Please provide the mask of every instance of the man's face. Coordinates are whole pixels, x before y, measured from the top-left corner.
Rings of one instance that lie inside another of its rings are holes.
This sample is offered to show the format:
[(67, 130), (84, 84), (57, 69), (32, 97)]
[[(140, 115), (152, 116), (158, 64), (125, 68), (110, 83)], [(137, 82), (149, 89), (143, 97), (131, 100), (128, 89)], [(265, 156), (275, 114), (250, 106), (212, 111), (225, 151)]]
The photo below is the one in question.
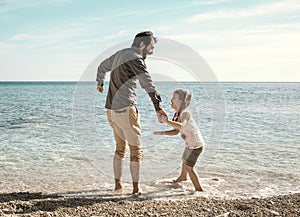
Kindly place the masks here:
[(154, 44), (155, 46), (155, 42), (153, 38), (152, 37), (150, 44), (146, 47), (143, 49), (143, 56), (145, 59), (147, 55), (149, 55), (153, 54), (153, 51), (155, 47)]

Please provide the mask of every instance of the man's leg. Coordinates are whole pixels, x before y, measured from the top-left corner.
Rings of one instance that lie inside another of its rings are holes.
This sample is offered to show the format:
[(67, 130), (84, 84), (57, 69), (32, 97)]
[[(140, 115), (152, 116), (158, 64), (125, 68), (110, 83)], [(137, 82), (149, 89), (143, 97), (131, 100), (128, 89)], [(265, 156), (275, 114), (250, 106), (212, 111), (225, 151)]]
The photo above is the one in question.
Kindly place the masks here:
[(116, 144), (116, 148), (114, 157), (113, 162), (113, 166), (115, 181), (115, 189), (116, 191), (122, 189), (122, 184), (121, 180), (124, 167), (125, 156), (126, 152), (126, 143), (122, 130), (115, 124), (114, 124), (111, 113), (114, 111), (108, 110), (107, 113), (108, 120), (111, 127), (112, 127)]
[(131, 106), (129, 110), (128, 119), (130, 127), (123, 131), (125, 132), (126, 137), (129, 145), (130, 151), (130, 170), (132, 178), (133, 186), (133, 194), (139, 194), (140, 192), (139, 185), (141, 168), (142, 158), (141, 134), (141, 129), (139, 115), (138, 110), (135, 106)]
[(124, 169), (124, 165), (126, 152), (126, 141), (121, 138), (124, 136), (120, 136), (120, 135), (122, 131), (115, 126), (113, 129), (114, 129), (114, 136), (116, 143), (116, 148), (114, 157), (113, 161), (113, 165), (115, 180), (115, 190), (119, 190), (122, 189), (122, 180), (121, 182), (122, 174)]
[(130, 170), (132, 178), (133, 184), (133, 194), (138, 194), (140, 193), (139, 184), (140, 179), (140, 175), (142, 160), (142, 150), (140, 146), (130, 145)]
[(141, 162), (137, 162), (131, 161), (130, 164), (130, 169), (132, 177), (133, 183), (133, 192), (131, 193), (136, 194), (140, 192), (139, 185), (140, 172), (141, 166)]
[(122, 184), (121, 180), (122, 174), (124, 167), (124, 158), (120, 158), (116, 153), (114, 156), (113, 163), (113, 165), (115, 181), (115, 191), (122, 189)]

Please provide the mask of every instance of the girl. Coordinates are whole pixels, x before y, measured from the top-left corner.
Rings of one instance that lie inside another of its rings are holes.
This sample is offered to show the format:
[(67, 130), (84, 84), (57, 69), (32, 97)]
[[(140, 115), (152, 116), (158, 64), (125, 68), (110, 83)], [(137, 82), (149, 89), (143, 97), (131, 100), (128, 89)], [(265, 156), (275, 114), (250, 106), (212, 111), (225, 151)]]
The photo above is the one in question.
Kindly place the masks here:
[(172, 122), (163, 116), (160, 117), (160, 121), (169, 125), (175, 129), (167, 131), (158, 131), (153, 133), (156, 135), (175, 135), (180, 132), (182, 137), (185, 141), (186, 146), (182, 158), (182, 170), (180, 175), (177, 179), (172, 181), (175, 183), (187, 180), (187, 172), (194, 186), (196, 191), (203, 191), (199, 181), (199, 177), (194, 169), (197, 159), (202, 151), (203, 150), (204, 142), (200, 131), (190, 112), (186, 110), (190, 103), (192, 98), (192, 94), (188, 90), (182, 89), (178, 89), (173, 92), (173, 97), (171, 100), (171, 105), (175, 112)]

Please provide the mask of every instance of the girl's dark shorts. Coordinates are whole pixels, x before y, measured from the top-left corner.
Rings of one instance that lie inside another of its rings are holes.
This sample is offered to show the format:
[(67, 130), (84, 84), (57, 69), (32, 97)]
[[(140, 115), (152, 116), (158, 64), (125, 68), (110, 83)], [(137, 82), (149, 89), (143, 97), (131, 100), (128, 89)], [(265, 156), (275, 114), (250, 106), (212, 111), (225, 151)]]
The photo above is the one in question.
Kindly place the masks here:
[(186, 162), (185, 163), (187, 166), (194, 167), (199, 156), (203, 149), (203, 145), (202, 147), (195, 149), (190, 149), (186, 147), (182, 156), (182, 160)]

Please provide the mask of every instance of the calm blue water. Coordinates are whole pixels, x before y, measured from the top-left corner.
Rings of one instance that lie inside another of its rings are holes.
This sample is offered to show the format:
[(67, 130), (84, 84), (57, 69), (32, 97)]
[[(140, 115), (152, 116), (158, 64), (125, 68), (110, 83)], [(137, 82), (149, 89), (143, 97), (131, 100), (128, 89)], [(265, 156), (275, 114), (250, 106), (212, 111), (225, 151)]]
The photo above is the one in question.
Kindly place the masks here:
[[(142, 189), (145, 197), (156, 199), (179, 199), (199, 196), (236, 198), (241, 197), (266, 196), (300, 191), (300, 162), (299, 158), (300, 146), (300, 83), (230, 83), (212, 84), (190, 83), (155, 83), (161, 94), (164, 108), (171, 119), (173, 112), (169, 103), (174, 89), (181, 87), (189, 89), (193, 94), (193, 102), (189, 108), (198, 123), (206, 143), (205, 151), (201, 154), (196, 168), (205, 192), (195, 194), (190, 180), (174, 186), (170, 181), (179, 175), (181, 163), (181, 157), (184, 147), (183, 141), (179, 135), (171, 137), (153, 135), (152, 131), (170, 129), (157, 122), (153, 106), (145, 91), (138, 89), (138, 107), (140, 112), (143, 136), (144, 158), (142, 172)], [(23, 191), (39, 191), (47, 193), (84, 194), (93, 194), (110, 197), (113, 189), (112, 162), (114, 151), (114, 143), (112, 131), (107, 122), (104, 105), (106, 93), (102, 94), (96, 92), (94, 83), (58, 82), (0, 82), (0, 192)], [(131, 192), (131, 188), (127, 156), (124, 174), (125, 192)]]

